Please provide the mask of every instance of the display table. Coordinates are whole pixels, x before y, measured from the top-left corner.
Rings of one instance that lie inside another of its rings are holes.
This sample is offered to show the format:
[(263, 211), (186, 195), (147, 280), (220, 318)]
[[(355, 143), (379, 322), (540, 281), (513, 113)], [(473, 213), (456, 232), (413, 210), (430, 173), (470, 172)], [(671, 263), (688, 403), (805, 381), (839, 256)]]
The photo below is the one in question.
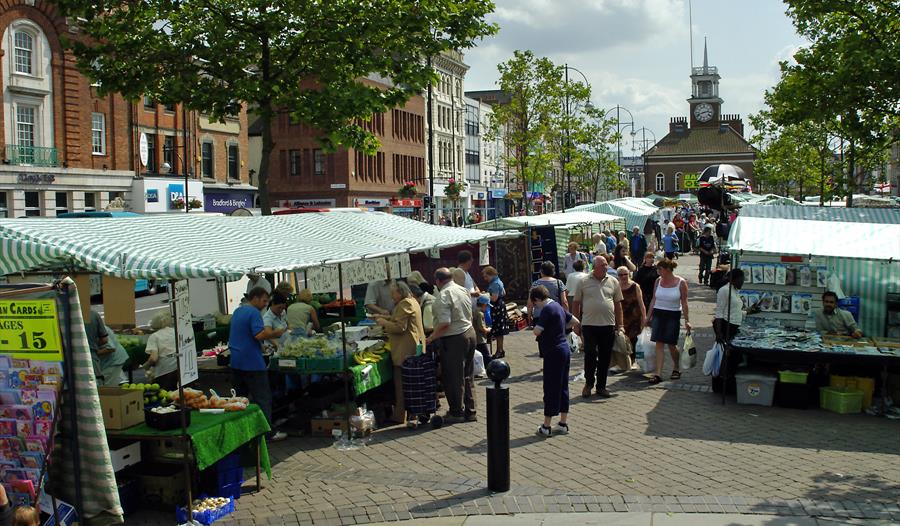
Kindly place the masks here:
[[(257, 488), (260, 487), (260, 472), (261, 468), (271, 479), (271, 466), (264, 434), (270, 431), (270, 426), (258, 405), (251, 404), (246, 410), (222, 413), (202, 413), (192, 410), (191, 423), (186, 432), (191, 443), (197, 470), (204, 470), (245, 444), (256, 439), (257, 451)], [(142, 441), (158, 440), (162, 438), (180, 440), (182, 436), (182, 429), (161, 431), (150, 427), (143, 423), (124, 430), (107, 430), (108, 438), (127, 439)]]
[[(350, 368), (351, 380), (354, 391), (357, 396), (376, 388), (392, 380), (393, 376), (393, 366), (390, 353), (385, 352), (379, 361), (373, 364), (368, 364), (355, 365)], [(366, 373), (362, 372), (370, 365), (371, 369)]]

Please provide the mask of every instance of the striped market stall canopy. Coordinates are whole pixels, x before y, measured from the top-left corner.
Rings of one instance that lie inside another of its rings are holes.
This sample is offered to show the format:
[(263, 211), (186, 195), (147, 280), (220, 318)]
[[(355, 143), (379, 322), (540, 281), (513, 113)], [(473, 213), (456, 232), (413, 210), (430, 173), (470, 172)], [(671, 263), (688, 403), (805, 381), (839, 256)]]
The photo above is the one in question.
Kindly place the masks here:
[(595, 224), (595, 225), (606, 224), (612, 226), (617, 222), (622, 225), (623, 217), (615, 215), (584, 211), (577, 212), (553, 213), (531, 216), (513, 216), (484, 222), (473, 225), (472, 228), (493, 230), (514, 229), (519, 229), (531, 227), (554, 226), (571, 226)]
[(581, 205), (566, 211), (565, 214), (581, 212), (585, 211), (619, 216), (625, 219), (626, 229), (629, 230), (636, 226), (643, 230), (648, 219), (655, 215), (660, 208), (652, 204), (652, 200), (645, 198), (622, 198), (603, 202)]
[(55, 267), (69, 267), (125, 278), (179, 279), (197, 277), (237, 278), (249, 272), (288, 272), (351, 261), (449, 247), (463, 244), (520, 236), (517, 231), (481, 231), (432, 225), (380, 212), (347, 211), (274, 216), (240, 217), (182, 214), (120, 218), (0, 220), (0, 274)]

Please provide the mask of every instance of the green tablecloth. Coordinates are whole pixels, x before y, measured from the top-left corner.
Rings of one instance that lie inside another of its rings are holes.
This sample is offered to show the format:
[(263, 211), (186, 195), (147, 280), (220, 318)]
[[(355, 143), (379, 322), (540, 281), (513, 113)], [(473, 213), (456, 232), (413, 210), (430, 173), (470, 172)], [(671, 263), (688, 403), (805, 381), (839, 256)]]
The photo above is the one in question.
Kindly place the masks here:
[[(258, 405), (251, 404), (246, 410), (222, 413), (201, 413), (195, 410), (191, 414), (191, 423), (187, 431), (190, 436), (198, 469), (206, 469), (244, 444), (270, 431), (270, 426)], [(181, 435), (181, 428), (163, 431), (152, 428), (144, 423), (123, 430), (108, 433), (109, 435), (124, 438), (133, 437), (168, 437)], [(260, 465), (271, 479), (271, 467), (265, 439), (263, 438), (260, 445)]]
[(393, 367), (389, 352), (385, 352), (379, 361), (375, 363), (367, 375), (363, 375), (363, 370), (368, 365), (356, 365), (350, 368), (354, 393), (358, 396), (383, 384), (389, 381), (393, 378)]

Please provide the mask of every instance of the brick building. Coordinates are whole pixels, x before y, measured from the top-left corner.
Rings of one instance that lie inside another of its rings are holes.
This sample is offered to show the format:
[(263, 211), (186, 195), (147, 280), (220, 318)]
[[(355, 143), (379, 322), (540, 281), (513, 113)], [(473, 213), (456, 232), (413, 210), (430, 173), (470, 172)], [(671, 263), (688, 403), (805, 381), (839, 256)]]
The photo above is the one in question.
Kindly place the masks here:
[[(63, 47), (62, 38), (82, 38), (51, 2), (28, 0), (7, 0), (0, 15), (0, 94), (2, 101), (0, 147), (0, 217), (53, 216), (61, 212), (101, 210), (116, 198), (122, 198), (128, 208), (138, 211), (159, 212), (171, 210), (168, 184), (183, 187), (185, 163), (190, 174), (198, 173), (202, 162), (203, 140), (215, 145), (214, 162), (219, 169), (213, 176), (191, 184), (190, 197), (203, 201), (203, 184), (247, 187), (248, 171), (242, 167), (247, 151), (246, 118), (243, 114), (225, 125), (211, 124), (196, 114), (181, 115), (180, 107), (163, 107), (150, 100), (130, 102), (117, 95), (99, 97), (97, 88), (77, 70), (74, 54)], [(238, 168), (237, 178), (227, 178), (229, 154)], [(188, 153), (184, 153), (184, 120), (188, 123)], [(162, 173), (168, 159), (172, 175)], [(143, 149), (147, 152), (147, 164), (141, 163)]]
[(744, 127), (740, 115), (721, 114), (723, 100), (719, 96), (719, 75), (716, 67), (708, 65), (707, 49), (704, 44), (704, 66), (692, 68), (692, 96), (687, 100), (690, 108), (690, 117), (674, 117), (669, 121), (669, 133), (644, 154), (644, 194), (675, 195), (684, 191), (684, 174), (699, 173), (708, 166), (723, 163), (736, 165), (743, 169), (748, 179), (752, 181), (753, 163), (756, 157), (756, 151), (744, 137)]
[[(416, 216), (421, 212), (422, 198), (398, 200), (397, 192), (405, 181), (417, 182), (417, 194), (423, 195), (427, 190), (425, 103), (423, 97), (415, 95), (401, 108), (374, 115), (370, 121), (360, 123), (376, 136), (380, 143), (377, 155), (370, 156), (352, 149), (340, 148), (333, 153), (325, 152), (317, 140), (319, 133), (307, 125), (293, 122), (287, 113), (280, 113), (273, 119), (272, 132), (275, 145), (269, 164), (269, 192), (273, 206), (296, 207), (361, 207)], [(373, 86), (387, 86), (387, 81), (373, 77), (364, 81)], [(251, 139), (262, 134), (257, 122), (250, 129)]]

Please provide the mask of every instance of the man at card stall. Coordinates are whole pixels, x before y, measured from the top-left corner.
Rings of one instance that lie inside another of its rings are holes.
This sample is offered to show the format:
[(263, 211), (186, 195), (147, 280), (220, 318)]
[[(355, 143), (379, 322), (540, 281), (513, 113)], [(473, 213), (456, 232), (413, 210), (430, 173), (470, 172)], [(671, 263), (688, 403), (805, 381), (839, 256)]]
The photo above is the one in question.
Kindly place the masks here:
[(851, 336), (858, 339), (862, 337), (862, 333), (858, 327), (851, 313), (837, 307), (838, 299), (837, 294), (832, 291), (825, 291), (822, 296), (822, 310), (815, 315), (816, 330), (823, 334), (834, 334), (847, 336)]

